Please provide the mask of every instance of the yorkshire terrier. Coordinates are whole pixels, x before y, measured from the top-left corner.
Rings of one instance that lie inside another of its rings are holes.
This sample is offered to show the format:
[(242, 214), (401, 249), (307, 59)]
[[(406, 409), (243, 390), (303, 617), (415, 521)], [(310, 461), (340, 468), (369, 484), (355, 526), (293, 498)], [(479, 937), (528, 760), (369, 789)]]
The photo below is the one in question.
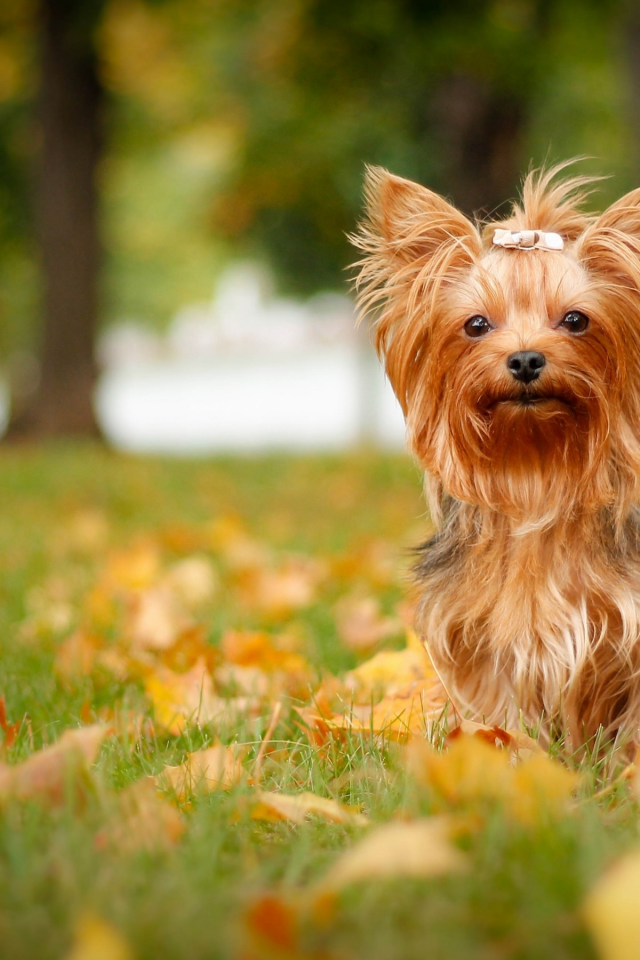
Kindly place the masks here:
[(562, 728), (575, 746), (600, 735), (638, 740), (640, 697), (640, 189), (631, 192), (595, 218), (582, 211), (589, 178), (560, 178), (564, 165), (528, 176), (508, 219), (479, 228), (436, 193), (378, 168), (368, 169), (366, 185), (367, 217), (353, 241), (363, 253), (357, 281), (361, 310), (374, 317), (374, 342), (406, 418), (408, 445), (425, 472), (425, 489), (436, 533), (421, 549), (417, 569), (420, 592), (417, 625), (454, 705), (464, 714), (491, 724), (524, 722), (548, 730)]

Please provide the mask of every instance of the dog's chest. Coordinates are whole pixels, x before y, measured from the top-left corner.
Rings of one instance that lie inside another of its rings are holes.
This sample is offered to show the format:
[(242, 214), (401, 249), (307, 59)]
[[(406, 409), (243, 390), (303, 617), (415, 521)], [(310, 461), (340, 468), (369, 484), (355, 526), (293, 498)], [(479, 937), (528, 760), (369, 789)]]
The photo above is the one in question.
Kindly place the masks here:
[(633, 549), (624, 554), (608, 550), (603, 536), (587, 538), (582, 531), (567, 531), (563, 538), (548, 530), (542, 535), (508, 535), (500, 530), (495, 538), (461, 536), (460, 525), (448, 524), (443, 534), (424, 546), (416, 573), (421, 587), (418, 626), (446, 683), (467, 705), (483, 704), (483, 715), (497, 714), (515, 701), (530, 712), (553, 709), (581, 675), (592, 669), (596, 660), (601, 662), (600, 673), (618, 669), (628, 650), (637, 648), (640, 635), (640, 565)]

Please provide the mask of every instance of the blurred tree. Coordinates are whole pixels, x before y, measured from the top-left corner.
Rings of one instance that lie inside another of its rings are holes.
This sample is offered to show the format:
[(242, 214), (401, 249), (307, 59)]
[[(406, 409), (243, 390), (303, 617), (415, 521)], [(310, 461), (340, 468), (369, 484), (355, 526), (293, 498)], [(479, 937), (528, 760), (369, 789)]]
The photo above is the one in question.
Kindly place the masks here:
[(98, 76), (95, 34), (103, 0), (40, 0), (38, 12), (40, 55), (39, 131), (40, 145), (36, 167), (35, 206), (42, 275), (42, 324), (39, 383), (30, 403), (24, 409), (15, 411), (9, 429), (9, 436), (98, 433), (92, 402), (95, 379), (94, 341), (97, 322), (100, 249), (96, 173), (101, 147), (100, 115), (102, 92)]
[[(302, 292), (333, 284), (353, 255), (345, 238), (359, 214), (363, 162), (381, 164), (450, 196), (468, 214), (486, 215), (515, 194), (520, 176), (534, 155), (546, 159), (554, 133), (559, 146), (569, 142), (569, 156), (580, 151), (583, 131), (600, 126), (587, 141), (587, 149), (612, 126), (611, 117), (619, 108), (617, 90), (608, 90), (606, 68), (616, 61), (612, 42), (618, 23), (621, 0), (381, 0), (218, 0), (213, 52), (227, 96), (243, 128), (238, 157), (214, 203), (213, 226), (241, 249), (251, 248), (267, 256), (289, 288)], [(543, 90), (547, 115), (532, 144), (531, 129), (539, 110)]]
[(232, 240), (246, 241), (248, 235), (264, 249), (291, 287), (305, 292), (332, 282), (350, 258), (344, 234), (352, 228), (359, 206), (363, 161), (379, 163), (449, 194), (469, 214), (491, 211), (515, 189), (522, 158), (522, 143), (538, 79), (545, 67), (545, 43), (551, 0), (500, 2), (493, 0), (353, 0), (231, 0), (221, 4), (218, 61), (238, 115), (245, 119), (242, 152), (214, 207), (214, 225)]
[[(26, 409), (15, 403), (13, 432), (53, 433), (95, 431), (92, 402), (99, 260), (105, 260), (100, 313), (105, 322), (131, 317), (161, 324), (183, 304), (208, 298), (219, 266), (231, 253), (270, 261), (285, 288), (302, 293), (344, 285), (344, 268), (354, 257), (346, 239), (360, 213), (363, 163), (378, 163), (451, 196), (467, 212), (489, 213), (515, 190), (520, 171), (530, 160), (590, 153), (605, 159), (590, 169), (622, 173), (622, 182), (603, 187), (618, 195), (635, 180), (629, 107), (634, 104), (621, 50), (639, 45), (631, 0), (384, 0), (0, 0), (0, 342), (6, 351), (37, 346), (43, 359), (39, 391)], [(107, 139), (101, 153), (101, 115), (106, 104)], [(98, 241), (98, 185), (105, 256)], [(40, 92), (37, 122), (32, 118), (38, 75)], [(44, 325), (38, 323), (38, 291), (42, 289)], [(36, 233), (42, 250), (38, 261), (32, 253)], [(39, 285), (35, 262), (46, 279)]]

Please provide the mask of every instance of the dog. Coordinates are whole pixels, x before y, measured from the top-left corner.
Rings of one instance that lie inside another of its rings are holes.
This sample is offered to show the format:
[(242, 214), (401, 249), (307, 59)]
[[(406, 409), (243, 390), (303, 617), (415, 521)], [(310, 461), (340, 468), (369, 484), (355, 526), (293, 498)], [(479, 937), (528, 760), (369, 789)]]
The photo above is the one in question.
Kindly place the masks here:
[(640, 702), (640, 189), (632, 191), (597, 217), (583, 212), (592, 179), (566, 175), (566, 164), (529, 174), (507, 220), (480, 227), (431, 190), (378, 168), (367, 168), (366, 217), (352, 240), (362, 253), (356, 281), (361, 315), (372, 315), (374, 343), (405, 415), (408, 446), (425, 473), (425, 491), (436, 534), (419, 549), (417, 627), (453, 704), (461, 714), (491, 724), (536, 726), (546, 732), (563, 730), (569, 744), (585, 745), (597, 736), (638, 741)]

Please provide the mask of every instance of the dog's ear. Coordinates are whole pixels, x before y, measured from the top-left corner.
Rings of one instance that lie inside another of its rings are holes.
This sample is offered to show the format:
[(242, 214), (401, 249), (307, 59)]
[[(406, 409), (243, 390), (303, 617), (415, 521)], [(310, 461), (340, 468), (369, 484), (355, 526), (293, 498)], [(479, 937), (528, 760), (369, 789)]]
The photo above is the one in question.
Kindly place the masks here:
[(640, 189), (635, 189), (613, 204), (590, 225), (576, 242), (576, 254), (586, 267), (595, 273), (607, 274), (625, 286), (630, 286), (640, 289)]
[(406, 415), (420, 377), (426, 354), (433, 309), (439, 289), (460, 270), (470, 267), (482, 250), (479, 232), (470, 221), (440, 196), (419, 185), (392, 175), (382, 168), (368, 168), (365, 187), (367, 218), (351, 241), (365, 254), (357, 265), (359, 271), (356, 281), (360, 316), (369, 315), (373, 320), (373, 343), (384, 361), (387, 374)]
[(370, 252), (374, 244), (379, 256), (383, 254), (400, 264), (424, 262), (433, 256), (446, 245), (450, 248), (458, 265), (471, 261), (480, 249), (480, 238), (475, 226), (461, 213), (439, 195), (416, 183), (393, 175), (381, 167), (368, 167), (366, 171), (365, 188), (367, 220), (359, 240), (369, 240), (368, 245), (358, 243)]

